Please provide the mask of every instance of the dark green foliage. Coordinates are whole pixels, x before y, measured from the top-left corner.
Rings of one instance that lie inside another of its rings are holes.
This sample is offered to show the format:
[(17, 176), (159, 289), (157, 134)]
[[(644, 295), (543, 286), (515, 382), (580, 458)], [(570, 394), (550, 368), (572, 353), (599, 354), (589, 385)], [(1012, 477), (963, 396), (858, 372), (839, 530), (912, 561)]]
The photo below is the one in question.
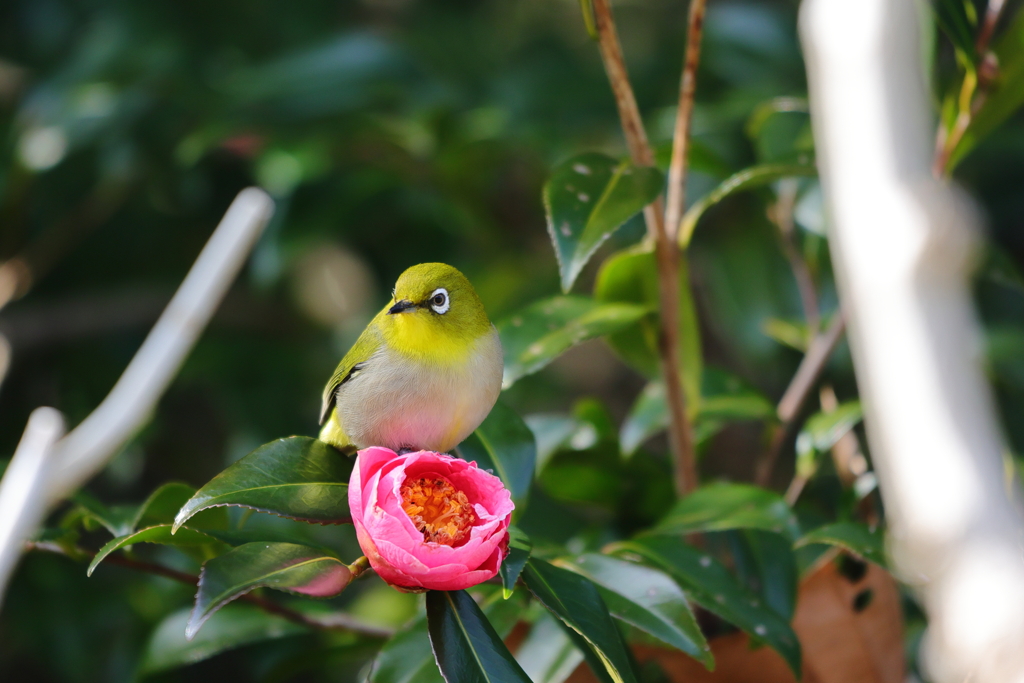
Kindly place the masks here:
[(509, 527), (509, 539), (508, 554), (500, 567), (500, 575), (502, 579), (503, 592), (506, 599), (511, 595), (522, 571), (531, 554), (532, 548), (532, 541), (520, 530), (514, 526)]
[(472, 598), (464, 591), (429, 591), (426, 600), (428, 630), (437, 664), (447, 683), (487, 683), (491, 681), (528, 682), (528, 678), (506, 647), (488, 620)]
[(781, 654), (795, 673), (800, 673), (801, 651), (796, 636), (786, 620), (739, 583), (720, 562), (707, 553), (699, 551), (672, 537), (648, 536), (617, 545), (614, 553), (629, 559), (647, 562), (671, 575), (695, 602), (746, 632), (751, 638), (765, 642)]
[(239, 506), (303, 521), (321, 523), (349, 522), (347, 481), (352, 462), (333, 448), (318, 440), (306, 437), (289, 437), (264, 445), (232, 465), (193, 495), (180, 510), (173, 521), (175, 529), (184, 524), (196, 513), (217, 506)]
[[(815, 283), (822, 328), (838, 310), (796, 26), (796, 1), (710, 3), (705, 26), (681, 243), (679, 355), (704, 487), (679, 501), (664, 437), (668, 417), (659, 351), (659, 281), (641, 210), (664, 190), (682, 52), (685, 3), (615, 4), (619, 34), (658, 168), (631, 165), (596, 44), (590, 3), (504, 2), (217, 3), (14, 0), (0, 8), (0, 265), (27, 268), (0, 320), (14, 360), (0, 387), (0, 463), (6, 462), (33, 407), (54, 404), (76, 425), (99, 403), (121, 373), (236, 192), (257, 183), (273, 194), (278, 212), (148, 424), (95, 480), (49, 517), (9, 589), (0, 616), (0, 679), (46, 683), (254, 680), (407, 683), (525, 680), (560, 683), (585, 661), (603, 682), (666, 681), (668, 674), (650, 662), (634, 672), (628, 647), (658, 642), (712, 665), (706, 642), (735, 626), (800, 668), (801, 651), (791, 626), (798, 570), (830, 547), (842, 549), (842, 572), (863, 577), (866, 560), (885, 566), (884, 517), (863, 438), (866, 473), (851, 487), (835, 472), (829, 450), (846, 434), (863, 437), (851, 358), (841, 343), (820, 378), (838, 395), (838, 410), (823, 410), (813, 390), (798, 423), (779, 436), (776, 408), (812, 333), (780, 235), (781, 224)], [(467, 273), (502, 335), (506, 392), (484, 424), (454, 452), (501, 477), (518, 505), (500, 583), (449, 594), (405, 595), (385, 587), (370, 572), (348, 586), (348, 566), (361, 555), (346, 505), (352, 460), (313, 439), (321, 389), (334, 366), (409, 265), (445, 261)], [(948, 164), (988, 217), (992, 235), (975, 281), (989, 370), (1010, 441), (1009, 473), (1023, 450), (1024, 245), (1021, 160), (1024, 156), (1024, 14), (1009, 2), (991, 44), (996, 70), (976, 50), (980, 3), (936, 0), (931, 52), (941, 126), (954, 123), (966, 90), (973, 115)], [(770, 488), (747, 484), (775, 436), (783, 441)], [(907, 598), (910, 662), (925, 618)], [(292, 621), (236, 599), (249, 591), (291, 613)], [(780, 496), (794, 470), (809, 481), (793, 506)], [(361, 628), (322, 630), (295, 621), (353, 622)], [(501, 641), (525, 636), (514, 661)], [(866, 589), (853, 602), (862, 611), (876, 598)]]
[(582, 576), (537, 559), (531, 559), (524, 570), (523, 579), (533, 595), (569, 628), (583, 639), (585, 646), (596, 658), (600, 665), (594, 669), (599, 674), (603, 669), (614, 683), (635, 683), (635, 677), (625, 643), (611, 618), (595, 584)]

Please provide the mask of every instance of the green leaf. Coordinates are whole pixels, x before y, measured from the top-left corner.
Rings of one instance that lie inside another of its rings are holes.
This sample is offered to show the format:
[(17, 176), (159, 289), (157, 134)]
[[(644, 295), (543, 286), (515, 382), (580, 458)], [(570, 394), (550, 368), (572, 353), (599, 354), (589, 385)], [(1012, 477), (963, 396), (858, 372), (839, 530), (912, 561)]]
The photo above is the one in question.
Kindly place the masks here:
[(732, 194), (763, 186), (787, 177), (804, 177), (817, 175), (816, 167), (809, 165), (775, 164), (764, 164), (745, 169), (729, 177), (710, 193), (693, 204), (686, 212), (681, 222), (678, 236), (679, 244), (684, 249), (688, 247), (694, 230), (699, 220), (708, 209)]
[(584, 637), (564, 622), (558, 619), (557, 623), (572, 643), (578, 652), (582, 653), (584, 659), (594, 676), (601, 683), (617, 683), (617, 679), (613, 677), (604, 661)]
[(972, 117), (970, 123), (950, 158), (947, 168), (950, 172), (972, 149), (1001, 125), (1024, 104), (1024, 12), (1018, 11), (1013, 21), (993, 42), (992, 48), (999, 65), (998, 77), (988, 90), (981, 108)]
[(776, 418), (775, 406), (764, 395), (735, 375), (717, 368), (709, 367), (704, 374), (702, 388), (703, 396), (699, 418), (704, 419), (711, 419), (733, 421), (758, 420), (772, 420)]
[(744, 132), (752, 141), (756, 141), (767, 121), (777, 114), (794, 113), (809, 114), (809, 103), (806, 98), (788, 97), (776, 97), (769, 100), (762, 102), (755, 106), (746, 123)]
[(813, 544), (824, 544), (837, 546), (884, 567), (886, 566), (882, 535), (879, 529), (872, 531), (866, 525), (850, 522), (840, 522), (820, 527), (809, 532), (796, 541), (795, 548)]
[(671, 575), (695, 602), (744, 631), (756, 641), (764, 642), (780, 653), (798, 677), (801, 670), (801, 652), (797, 637), (787, 622), (777, 613), (752, 594), (735, 579), (721, 563), (708, 554), (691, 547), (676, 538), (669, 537), (647, 536), (630, 541), (616, 544), (613, 549), (614, 553), (627, 559), (649, 562)]
[[(973, 23), (967, 9), (965, 0), (935, 0), (934, 8), (938, 25), (957, 49), (963, 52), (967, 59), (974, 63), (976, 56)], [(970, 13), (973, 14), (973, 6)]]
[(91, 576), (99, 563), (116, 550), (138, 543), (152, 543), (194, 549), (199, 559), (207, 559), (228, 550), (230, 546), (215, 538), (200, 531), (185, 527), (180, 528), (177, 533), (173, 533), (170, 523), (146, 528), (136, 532), (118, 537), (105, 544), (94, 556), (87, 570), (87, 575)]
[(796, 440), (797, 460), (796, 467), (798, 475), (809, 478), (813, 475), (817, 468), (817, 455), (830, 449), (862, 419), (862, 409), (859, 401), (851, 401), (839, 405), (834, 411), (827, 413), (821, 412), (808, 419)]
[(815, 448), (822, 451), (830, 449), (848, 432), (862, 420), (862, 409), (859, 401), (850, 401), (837, 406), (834, 411), (827, 413), (819, 413), (810, 418), (802, 431), (808, 434)]
[(470, 595), (463, 590), (455, 591), (428, 591), (426, 598), (428, 631), (438, 667), (447, 683), (480, 683), (521, 681), (530, 683), (529, 679), (509, 651), (487, 618)]
[[(653, 312), (625, 330), (608, 335), (607, 342), (622, 359), (650, 379), (659, 378), (661, 374), (658, 346), (660, 324), (657, 312), (659, 308), (658, 271), (653, 252), (648, 246), (638, 246), (612, 255), (602, 264), (595, 286), (595, 298), (604, 303), (630, 303), (645, 306)], [(696, 414), (700, 407), (703, 364), (699, 326), (691, 288), (687, 261), (684, 253), (679, 262), (679, 351), (687, 408), (691, 415)]]
[(140, 666), (140, 675), (144, 676), (192, 664), (209, 658), (223, 651), (254, 643), (307, 633), (308, 629), (278, 616), (269, 614), (253, 605), (239, 604), (229, 606), (210, 617), (200, 635), (188, 640), (185, 636), (185, 629), (188, 622), (190, 610), (186, 608), (173, 613), (161, 621), (147, 642)]
[(806, 354), (808, 343), (808, 327), (805, 323), (775, 318), (767, 318), (762, 324), (762, 331), (769, 337), (783, 345)]
[[(422, 615), (405, 626), (385, 644), (377, 656), (369, 679), (371, 683), (439, 683), (443, 681), (435, 661), (428, 635), (427, 617)], [(483, 599), (481, 606), (486, 616), (500, 637), (506, 637), (518, 620), (523, 607), (515, 600), (503, 600), (501, 591), (495, 591)]]
[[(775, 408), (764, 396), (735, 377), (713, 367), (707, 367), (703, 374), (703, 397), (693, 425), (695, 442), (698, 446), (718, 432), (727, 421), (775, 419)], [(620, 433), (620, 446), (624, 455), (630, 456), (646, 441), (668, 427), (668, 412), (664, 384), (658, 380), (648, 384), (638, 397), (623, 423)]]
[(599, 36), (597, 31), (593, 8), (592, 4), (592, 0), (579, 0), (585, 26), (588, 36), (594, 40), (598, 40)]
[(426, 617), (421, 616), (396, 633), (383, 647), (377, 656), (369, 679), (371, 683), (445, 683), (436, 665), (430, 645)]
[(192, 638), (211, 614), (229, 602), (258, 587), (263, 587), (316, 597), (328, 597), (340, 593), (351, 581), (351, 573), (345, 563), (335, 557), (315, 548), (289, 543), (257, 543), (244, 544), (207, 562), (203, 567), (195, 602), (186, 631), (186, 638)]
[(524, 417), (525, 421), (535, 436), (537, 447), (536, 471), (538, 475), (557, 451), (566, 446), (574, 447), (579, 444), (584, 444), (588, 447), (592, 446), (597, 440), (596, 432), (593, 426), (574, 416), (555, 414), (535, 414)]
[(464, 460), (477, 462), (480, 468), (493, 471), (510, 491), (515, 502), (519, 503), (525, 499), (533, 479), (537, 453), (535, 438), (529, 427), (515, 411), (499, 400), (482, 424), (456, 448), (456, 455)]
[(613, 616), (700, 660), (709, 670), (714, 670), (714, 659), (683, 592), (674, 581), (660, 571), (607, 555), (591, 553), (580, 556), (573, 562), (559, 563), (585, 576), (598, 586), (601, 596)]
[(575, 345), (596, 337), (615, 332), (631, 325), (648, 313), (645, 307), (625, 304), (599, 304), (589, 298), (577, 296), (559, 296), (537, 302), (497, 324), (504, 352), (504, 368), (503, 387), (507, 388), (520, 378), (540, 370), (562, 353)]
[(587, 153), (569, 159), (554, 169), (543, 190), (543, 199), (547, 214), (548, 229), (551, 236), (560, 268), (562, 291), (568, 292), (582, 269), (600, 245), (612, 235), (619, 227), (653, 201), (662, 191), (664, 179), (660, 171), (652, 167), (638, 167), (627, 161), (620, 161), (599, 153)]
[(668, 427), (668, 416), (666, 390), (663, 381), (654, 381), (648, 383), (637, 398), (623, 422), (620, 431), (620, 447), (624, 455), (629, 456), (633, 455), (642, 444)]
[(529, 633), (517, 650), (515, 656), (533, 683), (563, 683), (576, 669), (584, 659), (583, 653), (579, 650), (567, 633), (563, 624), (548, 613), (542, 613), (534, 622)]
[(78, 491), (72, 496), (72, 500), (78, 505), (78, 513), (82, 519), (99, 525), (105, 528), (115, 537), (130, 533), (133, 529), (136, 511), (134, 506), (127, 505), (107, 506), (91, 495), (84, 491)]
[(595, 584), (585, 577), (532, 557), (524, 569), (523, 578), (531, 593), (551, 612), (586, 641), (588, 648), (601, 661), (603, 668), (615, 683), (636, 683), (627, 648)]
[(766, 530), (784, 534), (792, 540), (799, 536), (799, 527), (791, 509), (779, 494), (752, 485), (728, 483), (707, 484), (679, 501), (668, 514), (651, 532), (658, 534), (682, 534), (695, 532), (750, 528)]
[(183, 506), (173, 522), (175, 530), (201, 510), (223, 505), (240, 506), (302, 521), (320, 523), (341, 523), (350, 521), (346, 483), (351, 470), (352, 462), (324, 442), (307, 437), (289, 437), (265, 444), (230, 466), (204, 486)]
[(195, 488), (187, 484), (178, 482), (169, 482), (156, 489), (137, 510), (132, 526), (132, 530), (164, 524), (171, 524), (178, 512), (196, 492)]
[(502, 579), (504, 599), (508, 599), (512, 594), (515, 585), (532, 551), (532, 543), (528, 536), (515, 526), (510, 526), (508, 530), (509, 534), (508, 554), (498, 569)]
[(791, 542), (779, 534), (755, 529), (742, 530), (742, 536), (750, 553), (757, 573), (761, 594), (766, 604), (787, 620), (792, 620), (795, 608), (799, 575), (796, 560)]

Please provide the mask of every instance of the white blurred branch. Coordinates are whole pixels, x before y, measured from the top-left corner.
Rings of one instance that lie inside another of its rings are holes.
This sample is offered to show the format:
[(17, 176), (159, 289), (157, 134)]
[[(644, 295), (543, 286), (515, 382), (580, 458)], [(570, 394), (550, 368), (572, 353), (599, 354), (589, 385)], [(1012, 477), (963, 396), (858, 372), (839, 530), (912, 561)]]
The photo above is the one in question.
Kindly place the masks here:
[(34, 412), (22, 440), (0, 484), (0, 596), (26, 539), (36, 530), (47, 509), (94, 475), (143, 425), (217, 307), (273, 212), (273, 202), (264, 191), (251, 187), (239, 193), (164, 312), (108, 396), (82, 423), (60, 441), (56, 440), (63, 428), (59, 412), (45, 407)]
[(64, 432), (64, 421), (60, 412), (52, 408), (42, 407), (32, 411), (21, 440), (0, 482), (0, 588), (4, 587), (21, 552), (25, 539), (33, 533), (46, 508), (45, 497), (39, 492), (46, 491), (46, 472), (52, 469), (54, 446)]
[(919, 16), (914, 0), (805, 0), (801, 15), (801, 35), (808, 63), (811, 108), (822, 183), (831, 214), (830, 242), (865, 414), (865, 423), (887, 512), (894, 567), (903, 580), (918, 587), (930, 619), (924, 661), (935, 682), (1003, 683), (1024, 680), (1024, 565), (1018, 540), (1021, 523), (1006, 496), (1000, 460), (1002, 447), (991, 398), (979, 366), (979, 332), (965, 283), (974, 243), (972, 212), (950, 189), (931, 178), (929, 133), (933, 130), (918, 46)]

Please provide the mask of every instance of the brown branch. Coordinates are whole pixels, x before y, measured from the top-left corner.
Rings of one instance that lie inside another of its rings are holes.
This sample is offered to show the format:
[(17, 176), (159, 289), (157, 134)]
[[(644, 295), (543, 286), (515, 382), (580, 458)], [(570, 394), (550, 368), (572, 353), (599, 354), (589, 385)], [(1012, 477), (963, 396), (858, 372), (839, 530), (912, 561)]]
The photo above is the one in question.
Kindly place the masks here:
[(782, 422), (790, 422), (795, 420), (805, 401), (824, 368), (832, 352), (845, 331), (845, 318), (841, 308), (834, 316), (828, 328), (822, 333), (816, 336), (812, 342), (790, 384), (779, 403), (777, 413)]
[(947, 167), (952, 156), (967, 130), (974, 117), (986, 101), (989, 90), (998, 75), (999, 65), (995, 54), (990, 51), (990, 42), (1005, 6), (1005, 0), (989, 0), (975, 44), (978, 61), (976, 78), (969, 72), (965, 74), (958, 105), (958, 113), (949, 130), (940, 124), (937, 131), (935, 154), (933, 164), (933, 175), (938, 178), (947, 174)]
[(688, 154), (695, 97), (697, 70), (699, 63), (703, 26), (707, 0), (691, 0), (689, 8), (688, 28), (683, 70), (681, 78), (679, 102), (674, 131), (672, 155), (669, 172), (666, 217), (667, 230), (671, 241), (676, 241), (685, 205), (685, 190)]
[[(666, 231), (661, 199), (645, 208), (644, 212), (648, 233), (654, 245), (658, 276), (660, 318), (659, 345), (661, 368), (666, 381), (669, 416), (669, 443), (675, 462), (675, 480), (677, 493), (682, 496), (698, 487), (698, 479), (691, 427), (686, 410), (686, 400), (683, 392), (679, 343), (679, 253)], [(629, 79), (608, 0), (592, 0), (602, 58), (615, 98), (623, 131), (632, 160), (639, 166), (653, 166), (654, 159)]]
[[(343, 613), (333, 613), (317, 618), (292, 609), (268, 599), (251, 593), (247, 593), (236, 598), (254, 605), (265, 611), (282, 617), (294, 623), (319, 630), (338, 630), (354, 632), (372, 637), (387, 638), (394, 634), (393, 630), (366, 624), (358, 621)], [(112, 554), (105, 558), (105, 562), (134, 570), (159, 576), (192, 586), (197, 586), (200, 576), (176, 570), (156, 563), (139, 560), (121, 555)], [(77, 561), (91, 560), (95, 554), (77, 547), (70, 550), (54, 543), (28, 541), (26, 545), (26, 550), (35, 550), (59, 554)], [(360, 562), (366, 558), (360, 558), (349, 567), (354, 579), (364, 573), (369, 563)]]
[(773, 470), (783, 445), (794, 426), (799, 413), (820, 376), (835, 347), (845, 331), (845, 318), (841, 309), (834, 316), (828, 328), (815, 337), (777, 407), (777, 414), (781, 422), (774, 432), (770, 445), (756, 468), (755, 483), (761, 486), (767, 486), (770, 482)]
[(1005, 0), (989, 0), (984, 18), (976, 42), (976, 50), (979, 56), (983, 58), (987, 50), (996, 26), (1000, 18), (1003, 9), (1005, 5)]

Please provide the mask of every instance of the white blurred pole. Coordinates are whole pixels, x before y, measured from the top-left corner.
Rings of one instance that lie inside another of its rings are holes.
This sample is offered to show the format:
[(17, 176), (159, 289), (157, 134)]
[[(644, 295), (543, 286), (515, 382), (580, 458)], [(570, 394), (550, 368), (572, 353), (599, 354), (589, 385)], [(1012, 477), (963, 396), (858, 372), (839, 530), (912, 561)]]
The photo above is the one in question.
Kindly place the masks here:
[(974, 217), (965, 202), (930, 174), (933, 130), (919, 45), (921, 18), (915, 0), (805, 0), (801, 11), (800, 30), (808, 67), (811, 108), (820, 174), (830, 214), (830, 242), (865, 414), (865, 423), (887, 513), (894, 566), (901, 579), (917, 587), (929, 616), (924, 663), (936, 683), (1004, 683), (1024, 680), (1024, 561), (1020, 544), (1022, 524), (1006, 496), (1001, 463), (1002, 445), (989, 391), (980, 368), (981, 343), (966, 282), (974, 245)]
[(31, 414), (21, 440), (0, 482), (0, 590), (4, 586), (16, 563), (26, 539), (33, 534), (46, 508), (45, 497), (38, 493), (46, 490), (47, 472), (53, 469), (54, 446), (64, 433), (64, 420), (59, 411), (48, 407), (41, 407), (34, 410)]
[(17, 450), (0, 483), (0, 599), (26, 540), (34, 533), (49, 508), (96, 474), (145, 422), (219, 304), (273, 212), (273, 200), (259, 188), (248, 188), (238, 194), (161, 316), (108, 396), (85, 420), (60, 441), (64, 423), (58, 411), (45, 407), (34, 411)]

